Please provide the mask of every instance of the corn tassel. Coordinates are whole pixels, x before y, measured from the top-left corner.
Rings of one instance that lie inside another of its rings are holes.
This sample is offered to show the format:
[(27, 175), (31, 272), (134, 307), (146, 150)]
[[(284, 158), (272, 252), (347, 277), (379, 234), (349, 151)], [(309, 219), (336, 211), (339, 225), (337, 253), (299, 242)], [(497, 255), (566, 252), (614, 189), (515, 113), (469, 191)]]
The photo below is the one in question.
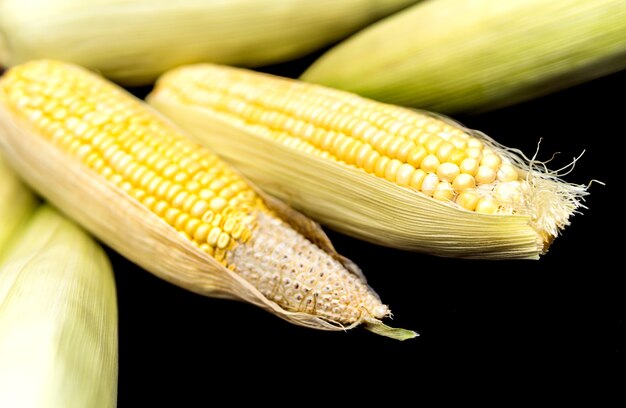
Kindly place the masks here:
[(118, 331), (116, 293), (112, 269), (104, 252), (86, 233), (48, 206), (40, 206), (20, 233), (18, 233), (0, 268), (0, 407), (115, 407), (117, 402), (118, 356)]
[(125, 91), (79, 67), (52, 61), (34, 61), (9, 70), (0, 81), (0, 146), (26, 181), (45, 197), (118, 252), (165, 280), (201, 294), (250, 302), (294, 323), (318, 329), (341, 330), (361, 324), (377, 333), (403, 339), (415, 336), (414, 332), (386, 327), (380, 320), (389, 315), (389, 309), (367, 285), (359, 269), (334, 251), (330, 242), (318, 225), (274, 199), (265, 197), (207, 149), (195, 144), (163, 118)]
[(0, 260), (5, 249), (14, 233), (19, 230), (32, 211), (36, 202), (36, 198), (27, 186), (23, 184), (9, 167), (4, 159), (0, 155)]
[(481, 134), (470, 131), (446, 119), (366, 99), (341, 91), (242, 69), (206, 64), (199, 64), (174, 70), (161, 77), (147, 99), (151, 104), (174, 120), (199, 141), (213, 149), (261, 187), (331, 228), (378, 244), (439, 255), (469, 258), (539, 258), (579, 206), (586, 187), (567, 184), (559, 180), (556, 173), (532, 163)]
[(248, 66), (258, 66), (286, 61), (309, 53), (344, 37), (373, 21), (411, 4), (417, 0), (284, 0), (279, 2), (270, 0), (240, 0), (218, 1), (194, 0), (52, 0), (1, 0), (0, 5), (0, 63), (11, 66), (34, 59), (49, 58), (71, 62), (93, 69), (118, 82), (128, 85), (138, 85), (150, 83), (165, 70), (184, 64), (205, 61)]
[(365, 29), (326, 52), (305, 71), (301, 78), (307, 81), (346, 90), (381, 101), (449, 114), (489, 110), (537, 97), (626, 68), (626, 3), (622, 0), (508, 0), (504, 1), (482, 0), (434, 0), (420, 3)]

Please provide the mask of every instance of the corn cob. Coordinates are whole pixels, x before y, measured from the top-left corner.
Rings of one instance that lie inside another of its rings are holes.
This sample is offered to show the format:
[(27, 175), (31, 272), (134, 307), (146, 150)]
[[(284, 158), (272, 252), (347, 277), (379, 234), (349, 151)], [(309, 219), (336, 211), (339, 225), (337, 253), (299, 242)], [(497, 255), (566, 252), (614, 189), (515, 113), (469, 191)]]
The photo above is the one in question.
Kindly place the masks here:
[(36, 201), (35, 197), (32, 193), (18, 178), (8, 166), (2, 156), (0, 156), (0, 258), (14, 233), (19, 230), (34, 208)]
[(121, 254), (160, 277), (197, 293), (247, 301), (264, 308), (291, 322), (319, 329), (340, 330), (363, 323), (368, 329), (396, 338), (413, 337), (413, 332), (389, 328), (379, 321), (390, 313), (366, 283), (357, 267), (338, 255), (317, 224), (259, 192), (208, 150), (190, 141), (185, 135), (125, 91), (77, 66), (44, 60), (32, 62), (10, 69), (0, 81), (0, 129), (4, 130), (0, 144), (24, 179), (45, 197)]
[(332, 228), (378, 244), (447, 256), (474, 258), (539, 258), (580, 205), (579, 198), (585, 194), (585, 187), (562, 183), (554, 172), (545, 171), (483, 135), (432, 115), (381, 103), (333, 89), (246, 70), (209, 64), (199, 64), (173, 70), (160, 78), (147, 100), (232, 164), (261, 187)]
[(112, 270), (104, 251), (82, 230), (45, 204), (37, 210), (14, 240), (0, 269), (0, 407), (115, 407), (117, 400), (118, 359), (117, 310), (115, 286)]
[(381, 101), (449, 114), (489, 110), (543, 95), (626, 68), (626, 3), (622, 0), (510, 0), (504, 1), (482, 0), (434, 0), (420, 3), (363, 30), (325, 53), (306, 70), (301, 78), (307, 81), (346, 90)]
[(286, 61), (306, 54), (337, 41), (371, 22), (413, 3), (418, 0), (284, 0), (279, 2), (271, 0), (240, 0), (218, 1), (192, 0), (88, 0), (1, 0), (0, 5), (0, 63), (11, 66), (37, 58), (51, 58), (71, 62), (97, 70), (115, 81), (129, 85), (138, 85), (150, 83), (165, 70), (187, 63), (206, 61), (249, 66), (258, 66)]

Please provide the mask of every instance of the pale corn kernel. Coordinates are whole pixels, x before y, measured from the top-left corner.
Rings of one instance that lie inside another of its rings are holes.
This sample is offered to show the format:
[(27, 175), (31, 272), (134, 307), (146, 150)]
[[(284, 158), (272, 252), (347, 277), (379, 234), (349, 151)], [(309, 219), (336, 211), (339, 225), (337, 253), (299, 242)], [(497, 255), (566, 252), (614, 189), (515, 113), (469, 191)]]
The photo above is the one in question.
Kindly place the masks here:
[(432, 154), (429, 154), (425, 156), (420, 165), (421, 169), (428, 173), (435, 173), (440, 165), (440, 162), (436, 155)]
[(210, 201), (212, 199), (216, 196), (215, 192), (210, 189), (202, 189), (198, 194), (199, 198), (206, 201)]
[(412, 174), (409, 186), (417, 190), (421, 190), (423, 182), (427, 175), (427, 173), (420, 169), (416, 169)]
[(490, 154), (484, 154), (481, 160), (481, 166), (484, 166), (489, 167), (497, 171), (502, 163), (501, 157), (497, 155), (492, 153), (488, 153)]
[(188, 221), (190, 217), (188, 214), (181, 212), (177, 217), (174, 223), (174, 225), (175, 229), (179, 231), (183, 231), (185, 226)]
[(460, 192), (457, 197), (455, 201), (458, 205), (470, 211), (474, 211), (475, 210), (480, 199), (480, 197), (475, 191), (469, 190), (465, 190), (467, 191)]
[(202, 218), (203, 214), (209, 209), (209, 204), (205, 201), (201, 199), (199, 199), (194, 203), (190, 210), (190, 215), (194, 217), (201, 218)]
[(490, 167), (480, 165), (475, 176), (476, 184), (488, 184), (493, 182), (496, 178), (496, 171)]
[(454, 196), (454, 191), (451, 185), (448, 181), (440, 181), (437, 185), (433, 194), (433, 198), (442, 201), (451, 201)]
[(228, 246), (230, 242), (230, 237), (227, 233), (223, 232), (219, 235), (217, 242), (217, 248), (222, 249), (226, 249)]
[(467, 190), (475, 188), (476, 184), (474, 177), (470, 175), (465, 173), (461, 173), (456, 176), (453, 181), (452, 184), (455, 192), (460, 193)]
[(363, 144), (357, 148), (356, 154), (355, 163), (357, 167), (362, 168), (364, 167), (366, 159), (370, 157), (370, 152), (374, 149), (368, 144)]
[(173, 208), (169, 207), (171, 208), (168, 208), (163, 218), (165, 219), (168, 224), (173, 225), (174, 225), (176, 220), (180, 213), (180, 210)]
[(449, 155), (447, 161), (459, 165), (466, 159), (467, 155), (465, 151), (458, 149), (454, 149)]
[(472, 176), (475, 176), (478, 170), (479, 166), (479, 162), (477, 159), (468, 157), (464, 159), (461, 163), (459, 167), (461, 172), (464, 173), (468, 174)]
[(375, 150), (371, 150), (363, 165), (363, 169), (368, 173), (374, 173), (375, 168), (379, 158), (380, 158), (380, 154), (376, 151)]
[(406, 162), (410, 151), (415, 147), (415, 145), (412, 141), (406, 140), (404, 140), (400, 145), (396, 153), (395, 157), (402, 162)]
[(449, 161), (448, 160), (452, 153), (456, 150), (455, 146), (451, 143), (446, 141), (446, 142), (441, 143), (437, 149), (436, 154), (436, 155), (441, 162)]
[(398, 171), (403, 164), (403, 163), (396, 159), (393, 159), (388, 162), (385, 172), (384, 176), (388, 181), (395, 182), (396, 180)]
[(393, 157), (397, 157), (398, 151), (400, 147), (405, 141), (403, 138), (397, 137), (393, 137), (392, 140), (387, 147), (386, 152), (387, 155)]
[(217, 244), (219, 238), (222, 232), (222, 231), (219, 227), (215, 226), (213, 227), (212, 227), (208, 234), (207, 239), (207, 244), (212, 247), (215, 248)]
[(421, 145), (415, 145), (410, 149), (406, 159), (407, 163), (411, 165), (416, 168), (420, 168), (421, 164), (423, 160), (428, 154), (427, 150)]
[(195, 234), (197, 228), (201, 225), (201, 221), (197, 219), (193, 218), (189, 218), (189, 219), (185, 225), (184, 230), (189, 237), (193, 237)]
[(512, 165), (504, 163), (500, 167), (497, 173), (497, 179), (502, 182), (509, 182), (518, 180), (519, 176), (517, 170)]
[(481, 149), (474, 147), (468, 147), (466, 150), (467, 157), (476, 159), (480, 161), (482, 159), (483, 153)]
[(498, 184), (495, 188), (495, 197), (497, 201), (501, 204), (505, 204), (511, 206), (520, 206), (522, 199), (522, 184), (518, 181), (510, 181), (508, 182), (502, 182)]
[(415, 173), (415, 168), (409, 164), (403, 163), (399, 168), (396, 174), (396, 178), (395, 182), (399, 185), (405, 187), (409, 187), (414, 171)]
[(423, 180), (422, 184), (421, 185), (421, 189), (422, 193), (427, 194), (425, 195), (432, 196), (434, 193), (436, 188), (439, 183), (439, 179), (437, 175), (434, 173), (428, 173)]
[(479, 140), (475, 138), (471, 137), (467, 140), (468, 147), (471, 148), (476, 148), (481, 150), (484, 148), (484, 144)]
[(424, 146), (428, 151), (429, 153), (434, 154), (436, 153), (439, 146), (445, 141), (440, 137), (435, 135), (431, 135), (430, 137), (425, 140)]
[(443, 163), (437, 168), (436, 173), (441, 179), (448, 182), (452, 182), (460, 173), (460, 168), (455, 164), (446, 162)]
[(384, 178), (387, 166), (390, 161), (389, 157), (385, 156), (379, 156), (376, 162), (374, 169), (374, 174), (380, 178)]
[(494, 199), (489, 197), (483, 197), (478, 200), (475, 209), (476, 212), (488, 214), (495, 214), (498, 209), (498, 205)]
[(214, 197), (209, 203), (210, 209), (215, 212), (219, 212), (223, 210), (227, 205), (228, 201), (221, 197)]
[(231, 234), (237, 224), (237, 222), (233, 217), (229, 217), (224, 223), (223, 228), (224, 232), (230, 234)]

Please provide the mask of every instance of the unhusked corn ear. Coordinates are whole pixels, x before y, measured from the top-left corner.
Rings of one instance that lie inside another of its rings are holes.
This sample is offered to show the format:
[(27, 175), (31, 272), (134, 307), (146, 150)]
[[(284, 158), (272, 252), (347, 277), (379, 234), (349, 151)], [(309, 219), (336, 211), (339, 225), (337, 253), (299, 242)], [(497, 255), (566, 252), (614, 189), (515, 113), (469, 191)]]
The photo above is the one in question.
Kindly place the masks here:
[(36, 190), (118, 252), (161, 278), (201, 294), (244, 300), (266, 309), (291, 322), (320, 329), (339, 330), (363, 323), (368, 327), (396, 338), (413, 337), (413, 332), (385, 327), (380, 320), (390, 314), (388, 309), (368, 286), (359, 271), (339, 256), (318, 226), (274, 200), (266, 198), (209, 150), (194, 143), (162, 117), (122, 89), (79, 67), (59, 62), (42, 60), (11, 68), (0, 81), (0, 146), (13, 160), (14, 166)]
[(30, 190), (17, 176), (10, 168), (0, 154), (0, 260), (6, 247), (10, 242), (11, 238), (15, 232), (19, 230), (32, 211), (36, 203), (36, 198)]
[(373, 21), (412, 4), (418, 0), (238, 0), (218, 1), (196, 0), (54, 0), (1, 0), (0, 5), (0, 65), (14, 65), (38, 58), (51, 58), (75, 63), (95, 70), (120, 83), (136, 85), (151, 83), (162, 72), (182, 64), (205, 61), (248, 66), (258, 66), (282, 62), (305, 55), (347, 36)]
[(580, 205), (579, 199), (586, 193), (585, 187), (560, 182), (557, 173), (547, 171), (499, 145), (485, 136), (427, 112), (419, 112), (381, 103), (338, 90), (236, 68), (207, 64), (199, 64), (173, 70), (161, 77), (147, 99), (151, 104), (177, 122), (199, 141), (213, 149), (268, 192), (286, 200), (305, 213), (335, 229), (378, 244), (448, 256), (475, 258), (536, 258), (544, 252)]
[(422, 2), (368, 27), (326, 52), (305, 71), (301, 78), (307, 81), (346, 90), (381, 101), (449, 114), (487, 110), (527, 100), (626, 68), (626, 2), (622, 0), (508, 0), (504, 1), (482, 0), (437, 0)]
[(15, 238), (0, 267), (0, 407), (115, 407), (117, 403), (118, 357), (118, 317), (115, 284), (111, 266), (102, 248), (84, 231), (47, 205), (39, 207)]

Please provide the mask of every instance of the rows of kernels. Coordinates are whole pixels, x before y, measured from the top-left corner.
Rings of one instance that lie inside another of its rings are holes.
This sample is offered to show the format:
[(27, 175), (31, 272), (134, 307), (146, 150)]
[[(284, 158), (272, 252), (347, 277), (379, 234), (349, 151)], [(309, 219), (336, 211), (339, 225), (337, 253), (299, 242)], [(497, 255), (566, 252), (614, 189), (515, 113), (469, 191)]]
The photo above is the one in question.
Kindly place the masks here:
[[(309, 151), (331, 157), (403, 186), (419, 189), (422, 193), (443, 201), (451, 201), (468, 210), (489, 213), (511, 211), (510, 201), (500, 204), (493, 188), (499, 183), (517, 181), (519, 177), (517, 170), (488, 148), (479, 140), (461, 129), (438, 119), (413, 111), (360, 98), (354, 95), (326, 88), (268, 77), (260, 78), (248, 73), (219, 68), (186, 70), (184, 76), (175, 76), (167, 86), (174, 95), (185, 103), (201, 104), (243, 124), (271, 129), (263, 134), (278, 141), (288, 140), (283, 135), (290, 135), (289, 140), (299, 138), (304, 142), (299, 145)], [(485, 205), (475, 205), (460, 197), (462, 191), (470, 191), (484, 198)], [(425, 179), (421, 173), (435, 174), (440, 182), (444, 182), (435, 195), (433, 176), (429, 177), (424, 189), (420, 187)], [(415, 183), (411, 183), (413, 172), (417, 173)], [(521, 196), (512, 202), (521, 201)]]
[[(49, 70), (32, 69), (22, 71), (18, 69), (10, 71), (11, 81), (3, 80), (7, 102), (15, 108), (15, 113), (30, 121), (41, 134), (138, 200), (195, 244), (220, 261), (225, 261), (225, 250), (230, 249), (238, 242), (249, 240), (251, 233), (246, 225), (252, 221), (251, 214), (255, 208), (264, 209), (261, 201), (240, 178), (226, 168), (217, 157), (186, 140), (156, 117), (151, 115), (139, 104), (105, 83), (87, 80), (80, 74), (51, 66)], [(237, 232), (235, 239), (227, 230), (231, 232)]]

